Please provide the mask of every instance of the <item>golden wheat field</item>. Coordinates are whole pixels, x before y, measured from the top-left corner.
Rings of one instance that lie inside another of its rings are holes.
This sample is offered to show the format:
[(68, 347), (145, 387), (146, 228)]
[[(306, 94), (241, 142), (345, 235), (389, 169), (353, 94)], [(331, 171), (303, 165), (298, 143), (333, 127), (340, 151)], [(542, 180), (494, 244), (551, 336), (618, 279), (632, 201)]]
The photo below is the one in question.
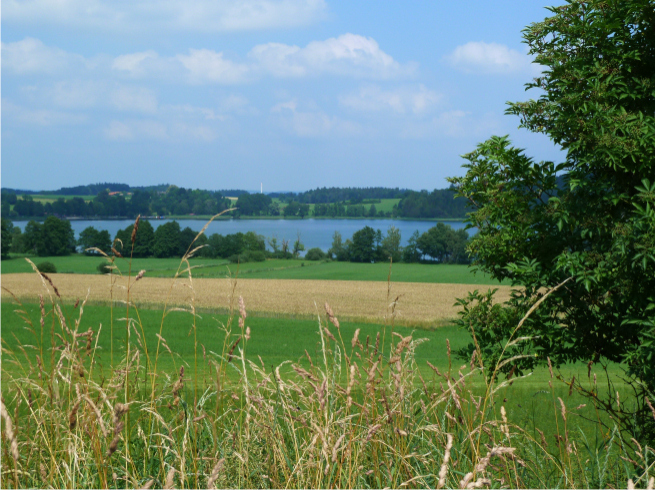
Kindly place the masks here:
[[(440, 325), (446, 319), (456, 317), (457, 309), (454, 305), (456, 298), (465, 296), (471, 289), (488, 287), (457, 284), (395, 283), (389, 286), (386, 282), (352, 281), (244, 279), (183, 279), (149, 278), (145, 277), (136, 283), (132, 277), (130, 290), (131, 300), (138, 306), (161, 306), (167, 302), (171, 306), (188, 306), (193, 298), (196, 308), (223, 310), (230, 307), (230, 302), (242, 295), (250, 312), (261, 314), (311, 316), (322, 310), (322, 305), (327, 301), (340, 318), (379, 322), (389, 310), (389, 305), (400, 295), (400, 300), (396, 308), (396, 322), (400, 324)], [(127, 278), (96, 275), (55, 274), (50, 277), (64, 300), (70, 301), (83, 300), (89, 293), (89, 301), (96, 302), (121, 301), (127, 298)], [(2, 299), (9, 299), (4, 287), (23, 300), (36, 298), (40, 294), (46, 294), (41, 280), (37, 274), (4, 274), (2, 278)], [(498, 301), (505, 301), (509, 296), (510, 287), (500, 286), (497, 296)]]

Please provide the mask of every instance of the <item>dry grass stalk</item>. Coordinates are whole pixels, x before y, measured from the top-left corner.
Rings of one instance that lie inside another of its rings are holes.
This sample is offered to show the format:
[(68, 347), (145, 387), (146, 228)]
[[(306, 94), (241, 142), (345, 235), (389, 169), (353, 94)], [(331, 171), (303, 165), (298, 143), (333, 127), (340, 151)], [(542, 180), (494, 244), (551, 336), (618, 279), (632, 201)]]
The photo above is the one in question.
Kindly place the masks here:
[(16, 434), (13, 428), (13, 424), (10, 416), (5, 407), (4, 401), (0, 400), (0, 415), (5, 422), (5, 434), (10, 446), (10, 453), (14, 461), (14, 465), (18, 464), (19, 455), (18, 450), (18, 445), (17, 441)]
[(444, 458), (439, 473), (439, 479), (437, 487), (439, 490), (445, 486), (448, 468), (448, 465), (453, 444), (453, 436), (449, 433), (447, 433), (447, 442), (444, 454)]
[(163, 489), (171, 489), (175, 488), (175, 476), (176, 470), (172, 467), (168, 472), (165, 481)]
[(212, 489), (217, 488), (215, 484), (220, 474), (223, 470), (225, 461), (225, 458), (220, 458), (217, 462), (213, 468), (210, 476), (207, 483), (207, 488)]

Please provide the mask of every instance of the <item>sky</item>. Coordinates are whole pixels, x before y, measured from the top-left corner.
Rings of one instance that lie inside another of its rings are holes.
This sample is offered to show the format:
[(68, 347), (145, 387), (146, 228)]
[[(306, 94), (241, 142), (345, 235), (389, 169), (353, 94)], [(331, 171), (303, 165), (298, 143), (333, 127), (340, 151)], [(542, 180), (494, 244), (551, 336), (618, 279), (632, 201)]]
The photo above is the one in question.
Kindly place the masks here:
[(536, 160), (562, 160), (562, 153), (544, 136), (518, 129), (518, 117), (504, 115), (507, 102), (537, 98), (540, 94), (523, 86), (541, 71), (528, 54), (521, 32), (529, 23), (544, 20), (553, 1), (531, 0), (462, 1), (304, 0), (2, 0), (1, 16), (1, 183), (3, 187), (42, 190), (101, 182), (127, 183), (134, 186), (167, 183), (189, 188), (279, 191), (300, 191), (323, 187), (398, 187), (418, 190), (448, 187), (446, 177), (464, 175), (462, 156), (493, 135), (507, 135)]

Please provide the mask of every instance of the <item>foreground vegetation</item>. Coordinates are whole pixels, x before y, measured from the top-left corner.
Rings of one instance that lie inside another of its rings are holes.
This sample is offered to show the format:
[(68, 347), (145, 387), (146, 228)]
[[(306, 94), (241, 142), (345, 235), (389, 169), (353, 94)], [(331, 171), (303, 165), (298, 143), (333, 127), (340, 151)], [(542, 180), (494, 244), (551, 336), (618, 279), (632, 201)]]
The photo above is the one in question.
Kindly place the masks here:
[[(184, 312), (176, 308), (154, 311), (138, 309), (131, 303), (111, 308), (63, 303), (44, 275), (44, 286), (41, 304), (2, 303), (3, 346), (2, 381), (3, 462), (2, 487), (191, 487), (195, 488), (442, 487), (492, 486), (533, 487), (619, 487), (631, 480), (644, 487), (653, 475), (653, 449), (640, 447), (593, 406), (582, 406), (580, 397), (564, 383), (573, 375), (587, 380), (590, 390), (606, 391), (603, 370), (582, 365), (562, 371), (561, 381), (546, 369), (513, 383), (483, 376), (484, 371), (496, 373), (499, 365), (484, 367), (478, 354), (461, 366), (451, 353), (473, 341), (465, 332), (448, 327), (431, 332), (413, 331), (395, 325), (397, 300), (390, 303), (385, 325), (339, 323), (328, 304), (314, 322), (248, 317), (244, 299), (232, 297), (232, 312), (226, 315), (194, 314), (193, 298)], [(610, 367), (610, 382), (616, 382), (617, 367)], [(633, 403), (623, 394), (620, 403)]]

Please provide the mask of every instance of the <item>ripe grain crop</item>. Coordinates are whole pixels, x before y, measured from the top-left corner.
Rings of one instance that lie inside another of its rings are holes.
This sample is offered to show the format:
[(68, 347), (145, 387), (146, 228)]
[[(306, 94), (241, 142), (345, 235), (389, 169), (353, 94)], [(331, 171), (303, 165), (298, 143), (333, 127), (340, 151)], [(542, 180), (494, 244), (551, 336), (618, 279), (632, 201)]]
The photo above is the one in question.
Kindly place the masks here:
[[(342, 319), (380, 322), (387, 313), (392, 299), (387, 299), (388, 284), (384, 282), (360, 281), (280, 280), (255, 279), (238, 279), (235, 294), (248, 298), (249, 311), (253, 313), (305, 317), (316, 316), (316, 305), (323, 305), (326, 301), (334, 307), (335, 314)], [(399, 295), (401, 300), (396, 311), (396, 324), (434, 326), (456, 316), (458, 310), (454, 305), (456, 298), (466, 296), (470, 290), (480, 287), (461, 284), (394, 283), (394, 298)], [(89, 300), (93, 302), (110, 302), (110, 276), (91, 275), (57, 274), (56, 281), (64, 300), (73, 302), (84, 297), (90, 291)], [(233, 286), (231, 279), (193, 279), (196, 308), (221, 311), (229, 309)], [(140, 306), (161, 306), (170, 290), (171, 280), (163, 278), (147, 278), (147, 271), (139, 282), (131, 287), (131, 301)], [(7, 274), (2, 277), (4, 286), (21, 299), (35, 299), (42, 290), (41, 280), (34, 274)], [(169, 304), (179, 306), (188, 305), (191, 295), (188, 279), (178, 279), (173, 288)], [(114, 278), (113, 300), (126, 300), (127, 278)], [(497, 297), (501, 302), (509, 298), (510, 287), (500, 285)], [(9, 297), (4, 290), (1, 297)]]

